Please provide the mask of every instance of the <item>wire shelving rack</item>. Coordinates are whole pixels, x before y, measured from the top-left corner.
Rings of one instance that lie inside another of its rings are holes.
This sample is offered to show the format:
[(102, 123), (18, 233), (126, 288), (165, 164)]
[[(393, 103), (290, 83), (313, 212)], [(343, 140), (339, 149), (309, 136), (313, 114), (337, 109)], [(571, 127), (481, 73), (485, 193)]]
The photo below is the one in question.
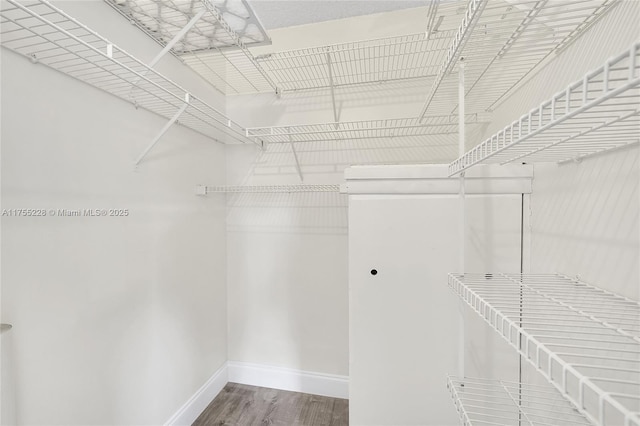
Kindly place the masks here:
[(450, 376), (447, 381), (447, 385), (461, 419), (463, 426), (486, 425), (559, 426), (571, 425), (576, 426), (590, 426), (591, 422), (567, 401), (562, 396), (557, 390), (550, 385), (537, 385), (506, 381), (469, 378), (458, 378)]
[(465, 274), (449, 274), (449, 287), (547, 379), (554, 387), (595, 425), (640, 425), (640, 303), (565, 276), (556, 274)]
[(181, 108), (185, 108), (179, 119), (178, 123), (222, 143), (249, 143), (253, 141), (246, 138), (245, 129), (205, 102), (195, 97), (183, 88), (121, 49), (45, 0), (27, 1), (5, 0), (0, 10), (0, 34), (2, 46), (28, 58), (33, 62), (45, 65), (118, 97), (136, 106), (148, 110), (166, 118), (172, 118)]
[[(416, 118), (408, 118), (325, 123), (285, 126), (247, 128), (247, 136), (269, 143), (314, 142), (339, 140), (386, 139), (407, 139), (425, 136), (446, 135), (454, 135), (458, 130), (458, 118), (455, 114), (445, 116), (430, 116), (421, 121)], [(475, 124), (480, 122), (482, 118), (475, 114), (469, 114), (465, 116), (465, 124)]]
[(369, 83), (416, 79), (434, 76), (448, 46), (452, 31), (441, 31), (429, 36), (425, 33), (413, 34), (294, 50), (277, 52), (257, 57), (258, 61), (277, 83), (279, 90), (283, 92), (354, 85)]
[(640, 140), (640, 41), (623, 53), (608, 60), (600, 67), (586, 74), (583, 79), (575, 82), (480, 144), (450, 164), (449, 170), (451, 174), (456, 174), (478, 163), (507, 163), (515, 161), (564, 161), (581, 158), (614, 148), (636, 143)]
[(429, 114), (446, 114), (455, 112), (458, 104), (458, 74), (455, 70), (460, 58), (465, 60), (465, 106), (468, 111), (486, 112), (491, 111), (536, 70), (553, 57), (553, 53), (561, 51), (581, 34), (588, 27), (620, 0), (577, 0), (570, 2), (560, 2), (549, 0), (519, 0), (515, 6), (509, 2), (490, 0), (471, 0), (461, 24), (450, 45), (420, 112), (419, 117)]

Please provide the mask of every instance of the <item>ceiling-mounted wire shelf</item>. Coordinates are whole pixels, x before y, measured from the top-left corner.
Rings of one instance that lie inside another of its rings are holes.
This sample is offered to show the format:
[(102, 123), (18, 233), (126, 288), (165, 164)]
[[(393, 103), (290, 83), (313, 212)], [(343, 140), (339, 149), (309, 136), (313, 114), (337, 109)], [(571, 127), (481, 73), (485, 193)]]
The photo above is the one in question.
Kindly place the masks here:
[(640, 139), (640, 40), (627, 51), (606, 61), (604, 65), (586, 74), (584, 78), (570, 85), (564, 90), (509, 125), (450, 164), (449, 169), (450, 174), (456, 174), (478, 163), (496, 163), (550, 161), (558, 162), (581, 158), (614, 148), (637, 143)]
[(470, 111), (490, 112), (522, 83), (551, 58), (553, 53), (559, 51), (572, 42), (588, 27), (620, 0), (576, 0), (569, 2), (546, 0), (526, 0), (515, 2), (500, 0), (471, 0), (464, 18), (446, 53), (419, 115), (455, 113), (458, 103), (458, 79), (457, 66), (460, 59), (464, 57), (465, 95), (465, 108)]
[(219, 186), (207, 186), (199, 187), (197, 191), (201, 196), (209, 193), (288, 193), (311, 192), (340, 192), (340, 185), (328, 184), (294, 184), (290, 185), (241, 185)]
[(449, 285), (459, 296), (529, 362), (578, 409), (595, 425), (640, 425), (640, 303), (561, 275), (543, 274), (449, 274)]
[[(458, 130), (458, 117), (452, 115), (427, 117), (421, 122), (415, 118), (390, 119), (361, 121), (324, 123), (316, 124), (251, 128), (247, 128), (247, 137), (268, 143), (315, 142), (343, 140), (380, 139), (395, 139), (393, 140), (424, 138), (425, 136), (446, 135), (456, 135)], [(468, 114), (465, 118), (465, 124), (476, 124), (480, 122), (478, 114)]]
[[(271, 40), (246, 0), (110, 0), (105, 0), (108, 4), (141, 29), (160, 44), (165, 45), (174, 38), (185, 25), (189, 21), (201, 11), (207, 11), (171, 50), (178, 55), (206, 50), (229, 48), (239, 48), (236, 41), (240, 40), (245, 46), (252, 46), (270, 44)], [(214, 9), (218, 10), (216, 14), (210, 12)]]
[[(183, 31), (181, 35), (171, 49), (172, 53), (192, 68), (216, 88), (226, 94), (233, 94), (276, 90), (275, 84), (256, 61), (248, 47), (270, 44), (271, 40), (246, 0), (104, 0), (111, 6), (161, 45), (165, 46)], [(192, 27), (187, 24), (195, 17)]]
[(459, 378), (448, 376), (447, 385), (461, 420), (464, 426), (495, 425), (548, 426), (592, 426), (591, 422), (567, 401), (562, 396), (556, 389), (549, 385), (538, 385), (514, 382), (471, 378)]
[(126, 101), (167, 118), (172, 118), (182, 108), (186, 106), (179, 119), (179, 123), (217, 141), (225, 143), (241, 143), (252, 142), (245, 137), (246, 130), (203, 101), (193, 96), (181, 87), (99, 35), (45, 0), (27, 1), (6, 0), (2, 2), (0, 13), (0, 33), (2, 46), (28, 58), (33, 62), (45, 65), (114, 95)]
[(416, 79), (434, 76), (449, 44), (452, 31), (441, 31), (430, 35), (423, 33), (361, 41), (271, 53), (256, 58), (266, 71), (272, 76), (281, 92), (336, 87), (369, 83)]

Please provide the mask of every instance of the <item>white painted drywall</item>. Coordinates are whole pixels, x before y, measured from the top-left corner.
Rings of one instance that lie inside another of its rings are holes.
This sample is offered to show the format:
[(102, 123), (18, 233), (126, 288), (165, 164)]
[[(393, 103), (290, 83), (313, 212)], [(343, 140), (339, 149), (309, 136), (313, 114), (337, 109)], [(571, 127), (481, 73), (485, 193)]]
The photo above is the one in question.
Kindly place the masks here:
[[(322, 373), (348, 375), (347, 212), (346, 196), (335, 193), (254, 193), (227, 195), (227, 228), (229, 339), (229, 360), (234, 361), (267, 365)], [(244, 153), (241, 147), (229, 147), (229, 174), (246, 169), (237, 167)], [(269, 182), (266, 177), (260, 180), (253, 178), (253, 182)]]
[[(455, 186), (446, 193), (448, 183), (444, 179), (420, 180), (418, 170), (428, 170), (429, 166), (408, 166), (414, 177), (402, 180), (402, 166), (390, 168), (378, 167), (365, 168), (357, 175), (362, 184), (350, 179), (346, 185), (356, 193), (349, 196), (350, 412), (350, 423), (356, 425), (454, 425), (460, 422), (446, 389), (447, 374), (518, 380), (518, 356), (483, 322), (472, 321), (475, 315), (467, 309), (463, 340), (460, 335), (459, 298), (447, 287), (447, 273), (460, 271), (461, 246), (459, 233), (460, 203)], [(520, 259), (522, 194), (499, 193), (492, 195), (468, 194), (465, 200), (465, 272), (520, 271)], [(426, 183), (433, 194), (400, 194), (404, 190), (410, 192)], [(460, 371), (460, 354), (464, 356), (464, 371)], [(528, 233), (528, 222), (524, 222), (524, 234)], [(358, 193), (366, 186), (366, 196)], [(369, 272), (376, 268), (376, 276)], [(381, 191), (375, 194), (376, 185)]]
[[(340, 375), (348, 375), (348, 280), (347, 199), (340, 194), (247, 194), (228, 196), (229, 360)], [(453, 160), (456, 150), (455, 142), (445, 147), (419, 143), (400, 147), (391, 138), (364, 145), (358, 141), (336, 141), (296, 145), (305, 183), (342, 183), (344, 168), (352, 164), (395, 163), (423, 161), (435, 163)], [(255, 50), (261, 53), (424, 31), (424, 20), (417, 14), (405, 10), (389, 14), (365, 16), (271, 31), (273, 45)], [(227, 108), (230, 116), (249, 127), (261, 126), (330, 122), (334, 120), (330, 90), (315, 90), (302, 93), (287, 93), (279, 98), (274, 94), (228, 97)], [(341, 121), (415, 117), (429, 88), (423, 80), (410, 84), (338, 88), (335, 93)], [(285, 184), (300, 183), (290, 146), (273, 144), (264, 152), (251, 147), (229, 147), (227, 151), (227, 184)]]
[[(638, 189), (640, 178), (640, 162), (637, 146), (585, 159), (581, 163), (555, 164), (535, 164), (533, 190), (529, 214), (531, 218), (531, 272), (562, 273), (571, 276), (579, 276), (583, 281), (640, 301), (640, 195)], [(496, 120), (488, 130), (487, 136), (514, 120), (571, 83), (582, 78), (585, 73), (603, 64), (607, 58), (617, 55), (630, 47), (632, 43), (640, 38), (640, 1), (621, 1), (605, 16), (595, 24), (580, 38), (495, 111)], [(526, 361), (523, 365), (523, 376), (525, 381), (536, 383), (545, 381)]]
[[(2, 209), (129, 209), (128, 217), (2, 217), (2, 320), (15, 326), (2, 336), (2, 424), (163, 424), (226, 362), (226, 317), (225, 204), (219, 199), (194, 196), (194, 186), (199, 183), (223, 183), (225, 170), (225, 147), (189, 130), (173, 126), (136, 171), (132, 163), (163, 125), (165, 120), (61, 74), (2, 49)], [(160, 48), (103, 2), (60, 2), (60, 6), (135, 54), (143, 52), (148, 60)], [(221, 105), (224, 101), (171, 57), (161, 64), (164, 70)]]

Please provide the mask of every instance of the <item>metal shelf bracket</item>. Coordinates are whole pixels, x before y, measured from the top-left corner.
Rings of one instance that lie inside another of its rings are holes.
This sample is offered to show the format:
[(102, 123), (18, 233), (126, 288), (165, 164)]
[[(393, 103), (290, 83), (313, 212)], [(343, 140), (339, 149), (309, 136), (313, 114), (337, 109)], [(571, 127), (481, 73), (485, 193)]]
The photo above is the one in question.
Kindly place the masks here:
[(305, 181), (304, 180), (299, 161), (294, 142), (290, 134), (289, 136), (289, 140), (294, 158), (295, 160), (296, 168), (301, 182)]
[[(149, 69), (153, 68), (173, 47), (178, 42), (179, 42), (200, 19), (207, 11), (203, 10), (192, 17), (192, 18), (156, 56), (151, 61), (148, 65)], [(131, 98), (134, 98), (133, 92), (137, 87), (139, 82), (146, 74), (149, 71), (147, 70), (142, 73), (140, 78), (133, 82), (131, 90)], [(108, 56), (112, 58), (112, 51), (113, 45), (109, 44), (108, 47)]]
[(136, 167), (138, 165), (168, 130), (179, 118), (189, 105), (190, 101), (190, 96), (187, 92), (185, 95), (185, 102), (176, 113), (165, 125), (155, 137), (152, 141), (138, 158), (135, 163)]

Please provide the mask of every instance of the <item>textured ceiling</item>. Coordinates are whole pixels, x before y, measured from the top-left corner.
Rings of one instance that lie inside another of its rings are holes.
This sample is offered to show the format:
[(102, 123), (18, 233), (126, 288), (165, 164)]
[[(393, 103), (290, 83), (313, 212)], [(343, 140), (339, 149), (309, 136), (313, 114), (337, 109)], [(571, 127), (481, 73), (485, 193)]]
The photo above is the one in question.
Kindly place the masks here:
[(386, 12), (396, 10), (425, 6), (429, 4), (431, 0), (248, 0), (251, 6), (266, 30), (294, 26), (364, 15)]

